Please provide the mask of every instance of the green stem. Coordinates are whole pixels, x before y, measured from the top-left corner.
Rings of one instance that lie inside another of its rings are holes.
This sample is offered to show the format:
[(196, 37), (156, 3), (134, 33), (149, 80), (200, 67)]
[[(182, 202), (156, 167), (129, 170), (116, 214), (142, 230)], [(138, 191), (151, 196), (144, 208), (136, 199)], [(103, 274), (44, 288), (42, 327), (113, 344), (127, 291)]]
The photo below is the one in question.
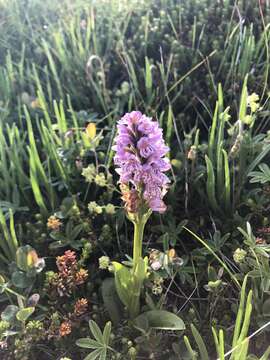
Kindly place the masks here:
[(26, 300), (26, 298), (22, 295), (11, 289), (7, 287), (6, 286), (5, 291), (14, 295), (18, 298), (23, 298), (21, 299)]
[(142, 256), (142, 246), (145, 223), (147, 223), (141, 218), (140, 218), (136, 221), (134, 221), (134, 233), (133, 252), (133, 269), (135, 270), (139, 260)]
[(133, 275), (133, 289), (134, 293), (130, 303), (129, 310), (131, 320), (135, 318), (139, 315), (140, 309), (140, 298), (141, 288), (142, 284), (137, 280), (136, 273), (139, 262), (142, 257), (142, 246), (144, 230), (145, 225), (147, 221), (147, 217), (143, 215), (142, 216), (138, 215), (133, 221), (134, 227), (134, 231), (133, 254), (133, 267), (132, 271)]

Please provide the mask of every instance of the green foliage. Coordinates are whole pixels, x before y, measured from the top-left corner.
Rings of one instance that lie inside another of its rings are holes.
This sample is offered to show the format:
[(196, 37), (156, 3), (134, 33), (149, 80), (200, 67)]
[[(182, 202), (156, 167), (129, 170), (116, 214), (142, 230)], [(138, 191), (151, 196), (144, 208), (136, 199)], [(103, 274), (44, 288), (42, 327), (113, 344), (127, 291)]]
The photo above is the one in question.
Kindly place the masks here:
[(258, 166), (260, 170), (261, 171), (251, 171), (249, 174), (250, 178), (251, 176), (250, 182), (253, 183), (259, 183), (264, 184), (270, 182), (270, 169), (268, 165), (263, 163)]
[(8, 305), (5, 310), (1, 313), (1, 319), (4, 321), (8, 321), (6, 322), (12, 323), (15, 319), (17, 313), (19, 309), (18, 306), (14, 305)]
[[(245, 360), (250, 358), (248, 351), (249, 345), (249, 341), (252, 336), (248, 336), (248, 332), (250, 324), (252, 308), (252, 291), (249, 291), (247, 298), (246, 295), (246, 291), (247, 277), (245, 277), (241, 290), (240, 302), (235, 323), (232, 343), (231, 348), (227, 353), (225, 349), (224, 332), (221, 328), (218, 332), (215, 328), (212, 328), (213, 336), (216, 348), (216, 352), (219, 359), (221, 360), (230, 355), (230, 360)], [(209, 360), (210, 358), (205, 342), (199, 332), (194, 325), (191, 325), (191, 331), (200, 354), (200, 358), (204, 360)], [(185, 335), (184, 340), (185, 344), (191, 359), (195, 359), (195, 352), (191, 346), (189, 338)], [(270, 349), (269, 347), (261, 358), (262, 359), (266, 358), (269, 353)]]
[[(197, 0), (185, 1), (180, 4), (176, 1), (146, 1), (139, 5), (134, 0), (120, 6), (113, 0), (110, 4), (90, 2), (87, 5), (80, 1), (74, 8), (71, 16), (62, 15), (70, 8), (66, 0), (54, 5), (33, 1), (25, 10), (22, 4), (14, 1), (2, 4), (2, 11), (10, 21), (1, 34), (1, 42), (4, 51), (1, 60), (3, 77), (1, 89), (7, 100), (16, 103), (23, 93), (31, 100), (38, 89), (50, 104), (48, 112), (53, 105), (53, 99), (66, 101), (65, 96), (69, 93), (72, 103), (79, 109), (85, 109), (91, 106), (97, 111), (103, 113), (111, 123), (113, 119), (111, 112), (122, 113), (124, 109), (133, 107), (140, 103), (143, 110), (167, 108), (168, 118), (167, 139), (170, 137), (172, 121), (179, 108), (179, 104), (192, 105), (189, 93), (195, 93), (197, 98), (213, 101), (218, 81), (226, 85), (226, 96), (231, 97), (234, 91), (232, 84), (242, 81), (246, 74), (256, 69), (252, 78), (255, 87), (255, 76), (260, 76), (262, 83), (266, 83), (268, 70), (266, 44), (269, 28), (261, 29), (260, 10), (256, 1), (252, 0), (251, 6), (242, 1), (238, 8), (241, 16), (245, 18), (247, 13), (250, 21), (242, 24), (238, 17), (232, 3), (215, 4), (208, 0), (202, 2)], [(27, 18), (31, 19), (31, 26), (24, 28), (24, 9), (27, 14)], [(209, 57), (206, 71), (202, 65), (208, 55)], [(193, 119), (190, 113), (187, 120)], [(159, 46), (163, 49), (160, 55)], [(15, 29), (18, 36), (14, 37)]]
[(269, 303), (267, 294), (270, 288), (269, 281), (270, 272), (269, 257), (270, 248), (269, 244), (258, 244), (255, 236), (252, 231), (251, 225), (247, 222), (246, 229), (238, 228), (244, 238), (244, 243), (247, 254), (244, 260), (239, 265), (241, 270), (246, 272), (250, 276), (253, 291), (254, 303), (254, 310), (256, 313), (256, 321), (259, 327), (265, 325), (265, 321), (270, 319), (268, 309)]
[(28, 308), (24, 308), (20, 310), (16, 313), (16, 317), (18, 321), (24, 322), (32, 315), (35, 310), (35, 308), (33, 307), (26, 307)]
[(140, 295), (142, 290), (143, 284), (147, 276), (147, 269), (148, 261), (147, 257), (143, 259), (140, 257), (135, 269), (129, 269), (125, 266), (117, 262), (113, 262), (115, 279), (115, 284), (117, 293), (119, 297), (122, 302), (127, 308), (132, 319), (139, 314), (140, 308), (139, 302), (140, 300)]
[(144, 324), (143, 325), (142, 329), (146, 330), (149, 329), (172, 330), (176, 331), (179, 330), (184, 330), (185, 328), (184, 322), (177, 315), (167, 311), (163, 310), (151, 310), (146, 312), (139, 315), (135, 320), (135, 325), (137, 328), (141, 328), (142, 324)]
[(122, 317), (123, 311), (123, 307), (121, 302), (120, 301), (116, 291), (114, 279), (110, 278), (108, 278), (103, 281), (102, 286), (102, 298), (105, 306), (110, 316), (110, 317), (114, 324), (118, 324), (120, 321)]
[(16, 235), (15, 228), (13, 213), (11, 209), (9, 209), (9, 225), (2, 211), (0, 209), (0, 224), (1, 228), (0, 241), (1, 254), (0, 255), (0, 260), (2, 264), (7, 264), (15, 259), (16, 252), (18, 248), (19, 244), (18, 240)]
[(114, 350), (109, 346), (110, 341), (111, 327), (111, 323), (107, 322), (104, 328), (103, 333), (100, 329), (96, 322), (90, 319), (89, 324), (90, 330), (94, 338), (95, 339), (87, 338), (82, 338), (77, 340), (76, 343), (79, 347), (94, 350), (83, 359), (87, 360), (96, 359), (102, 360), (106, 360), (109, 353)]
[[(251, 317), (251, 292), (245, 300), (243, 287), (236, 322), (231, 359), (240, 360), (248, 358), (247, 330), (266, 325), (270, 318), (269, 303), (269, 193), (266, 185), (270, 182), (269, 157), (269, 3), (265, 1), (213, 1), (209, 0), (83, 1), (1, 0), (0, 5), (1, 16), (0, 49), (0, 300), (3, 305), (2, 324), (0, 357), (21, 360), (25, 358), (82, 357), (71, 348), (75, 338), (83, 336), (85, 319), (94, 318), (90, 326), (94, 339), (77, 340), (94, 351), (86, 359), (120, 357), (110, 346), (109, 337), (114, 338), (108, 322), (102, 334), (97, 324), (105, 324), (107, 315), (97, 292), (101, 285), (103, 303), (115, 326), (116, 338), (114, 343), (122, 358), (174, 358), (211, 359), (213, 351), (206, 346), (211, 335), (201, 336), (197, 329), (215, 317), (227, 328), (231, 328), (233, 314), (226, 311), (247, 273), (250, 277), (254, 317)], [(158, 120), (163, 129), (172, 166), (170, 188), (167, 195), (168, 212), (163, 216), (153, 216), (144, 238), (144, 256), (149, 253), (149, 260), (142, 258), (142, 237), (138, 236), (133, 261), (120, 262), (124, 255), (130, 253), (130, 227), (125, 222), (111, 170), (116, 120), (126, 112), (137, 109)], [(70, 292), (68, 300), (54, 267), (56, 257), (71, 248), (76, 250), (80, 264), (86, 265), (89, 277), (87, 284)], [(158, 330), (185, 330), (184, 323), (176, 314), (180, 311), (186, 324), (192, 322), (190, 339), (186, 330), (184, 340), (188, 354), (171, 354), (171, 336)], [(217, 355), (224, 360), (230, 338), (220, 329), (212, 331)], [(114, 259), (115, 279), (105, 277), (105, 270), (97, 269), (97, 260), (102, 254)], [(77, 298), (89, 300), (90, 310), (80, 313), (73, 303)], [(37, 291), (43, 303), (32, 306), (31, 292)], [(52, 281), (45, 280), (40, 272), (44, 266), (43, 255)], [(48, 219), (53, 216), (60, 225), (50, 229)], [(153, 283), (158, 278), (158, 294), (153, 292)], [(125, 307), (133, 321), (127, 325)], [(158, 270), (153, 269), (153, 258), (157, 259)], [(265, 360), (269, 357), (270, 348), (260, 359)], [(50, 298), (51, 285), (56, 295)], [(93, 172), (87, 178), (87, 168)], [(132, 340), (122, 341), (123, 335)], [(255, 346), (260, 349), (259, 338)], [(39, 320), (29, 321), (36, 316)], [(188, 225), (189, 231), (182, 231)]]
[[(206, 183), (207, 193), (210, 205), (215, 212), (226, 214), (231, 214), (235, 211), (233, 210), (235, 199), (231, 185), (232, 178), (236, 176), (233, 164), (229, 162), (228, 150), (224, 149), (225, 141), (225, 130), (230, 117), (229, 112), (229, 108), (223, 109), (223, 97), (221, 85), (219, 83), (218, 101), (217, 101), (209, 137), (208, 155), (205, 156), (207, 171), (207, 181)], [(242, 137), (244, 120), (246, 116), (247, 100), (247, 78), (246, 76), (243, 86), (239, 110), (239, 133), (238, 138)], [(239, 148), (230, 153), (230, 156), (236, 157), (235, 151), (238, 152), (239, 159), (241, 156), (242, 144), (238, 145)], [(239, 177), (245, 171), (239, 168)], [(241, 178), (239, 186), (244, 182)], [(240, 159), (240, 167), (242, 163)], [(239, 188), (237, 193), (240, 193)]]

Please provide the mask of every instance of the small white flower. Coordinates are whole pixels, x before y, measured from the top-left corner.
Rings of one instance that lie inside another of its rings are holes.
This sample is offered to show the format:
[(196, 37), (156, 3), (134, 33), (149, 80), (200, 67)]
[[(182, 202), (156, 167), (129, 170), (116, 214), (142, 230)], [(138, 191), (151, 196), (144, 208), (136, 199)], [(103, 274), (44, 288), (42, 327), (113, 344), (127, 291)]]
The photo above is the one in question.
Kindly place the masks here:
[(158, 271), (162, 266), (162, 264), (157, 260), (155, 261), (151, 264), (151, 268), (155, 271)]
[(112, 204), (107, 204), (105, 208), (105, 212), (110, 215), (116, 214), (115, 213), (115, 206)]
[(90, 183), (94, 180), (96, 172), (96, 169), (94, 165), (92, 164), (88, 165), (88, 166), (89, 167), (83, 168), (82, 172), (82, 176), (84, 176), (86, 181)]
[(99, 258), (99, 268), (103, 270), (108, 269), (110, 264), (110, 258), (107, 256), (103, 256)]

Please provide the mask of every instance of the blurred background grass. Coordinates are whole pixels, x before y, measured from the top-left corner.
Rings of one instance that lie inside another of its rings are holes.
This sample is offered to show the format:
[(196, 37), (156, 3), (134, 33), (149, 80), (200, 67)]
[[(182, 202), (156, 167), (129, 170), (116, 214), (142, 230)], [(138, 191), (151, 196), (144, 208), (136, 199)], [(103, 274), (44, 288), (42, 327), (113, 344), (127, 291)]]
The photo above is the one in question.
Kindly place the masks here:
[[(218, 84), (222, 83), (224, 103), (229, 103), (237, 121), (238, 106), (245, 75), (249, 75), (248, 84), (250, 92), (255, 91), (263, 99), (267, 98), (269, 71), (269, 1), (244, 0), (240, 1), (183, 0), (109, 1), (72, 1), (62, 0), (57, 2), (34, 0), (1, 0), (0, 7), (0, 118), (1, 123), (0, 144), (1, 155), (0, 172), (1, 181), (0, 190), (1, 199), (17, 206), (31, 206), (32, 188), (39, 206), (45, 211), (47, 201), (53, 209), (56, 203), (55, 184), (62, 189), (68, 189), (73, 170), (66, 170), (61, 161), (59, 146), (67, 150), (68, 146), (64, 135), (68, 129), (84, 127), (87, 122), (96, 121), (99, 130), (104, 130), (106, 137), (106, 165), (110, 165), (111, 155), (110, 149), (115, 122), (124, 112), (137, 109), (156, 117), (164, 128), (166, 140), (172, 149), (171, 157), (180, 157), (186, 150), (181, 138), (189, 139), (191, 146), (198, 127), (202, 138), (207, 140), (218, 91)], [(260, 114), (259, 129), (267, 128), (269, 111), (267, 105)], [(49, 200), (37, 200), (44, 192)]]

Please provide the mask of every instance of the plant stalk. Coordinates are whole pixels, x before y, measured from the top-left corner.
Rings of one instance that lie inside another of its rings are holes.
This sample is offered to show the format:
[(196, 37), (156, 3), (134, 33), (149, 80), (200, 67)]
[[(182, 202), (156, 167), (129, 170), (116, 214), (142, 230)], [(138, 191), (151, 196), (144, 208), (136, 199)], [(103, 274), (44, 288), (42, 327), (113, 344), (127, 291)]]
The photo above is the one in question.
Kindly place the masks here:
[(146, 222), (141, 218), (143, 217), (138, 217), (140, 218), (136, 221), (134, 221), (134, 233), (133, 252), (133, 270), (135, 271), (136, 268), (139, 260), (142, 256), (142, 247), (143, 237), (145, 224)]

